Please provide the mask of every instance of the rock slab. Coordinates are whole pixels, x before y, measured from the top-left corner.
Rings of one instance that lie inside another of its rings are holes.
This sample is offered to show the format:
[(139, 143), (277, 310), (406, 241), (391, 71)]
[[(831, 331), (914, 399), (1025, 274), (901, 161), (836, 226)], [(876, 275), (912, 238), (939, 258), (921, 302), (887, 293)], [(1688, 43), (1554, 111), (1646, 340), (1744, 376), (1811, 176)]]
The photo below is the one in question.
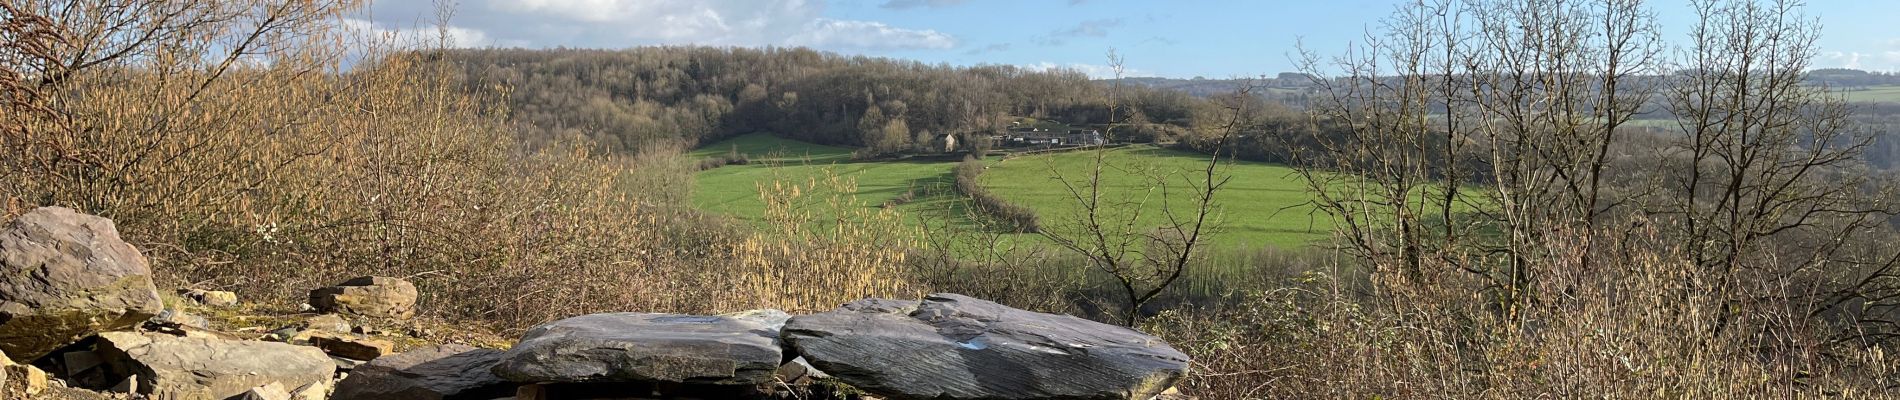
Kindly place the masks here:
[(20, 363), (29, 362), (95, 333), (130, 328), (156, 315), (163, 307), (153, 282), (147, 260), (132, 246), (121, 239), (113, 222), (107, 219), (57, 207), (42, 207), (20, 216), (0, 229), (0, 349)]
[(390, 341), (360, 337), (355, 335), (341, 334), (319, 333), (309, 337), (310, 344), (333, 356), (357, 360), (373, 360), (393, 351), (394, 345)]
[(412, 283), (399, 278), (367, 276), (352, 279), (334, 286), (321, 288), (311, 291), (309, 295), (309, 304), (320, 312), (349, 314), (374, 317), (405, 319), (412, 317), (419, 294), (417, 289)]
[(1170, 387), (1185, 371), (1189, 358), (1160, 339), (1124, 327), (1109, 325), (1071, 316), (1031, 312), (957, 294), (933, 294), (918, 302), (872, 299), (850, 303), (830, 312), (791, 318), (782, 335), (788, 346), (825, 373), (857, 388), (894, 399), (1149, 399)]
[(496, 375), (515, 382), (528, 383), (645, 382), (703, 385), (755, 385), (769, 380), (784, 360), (778, 336), (778, 328), (788, 316), (783, 312), (771, 310), (744, 313), (734, 316), (703, 316), (647, 313), (615, 313), (584, 315), (537, 326), (529, 330), (518, 344), (506, 352), (494, 370)]
[(357, 368), (346, 378), (337, 383), (332, 400), (483, 400), (506, 397), (515, 393), (515, 385), (494, 375), (491, 370), (500, 359), (502, 351), (451, 344), (416, 349), (406, 352), (384, 356)]
[(258, 341), (241, 341), (180, 337), (151, 333), (110, 332), (98, 335), (94, 348), (114, 377), (137, 376), (138, 390), (149, 397), (160, 399), (227, 399), (274, 382), (286, 387), (298, 387), (327, 384), (334, 374), (335, 364), (321, 351), (313, 347)]

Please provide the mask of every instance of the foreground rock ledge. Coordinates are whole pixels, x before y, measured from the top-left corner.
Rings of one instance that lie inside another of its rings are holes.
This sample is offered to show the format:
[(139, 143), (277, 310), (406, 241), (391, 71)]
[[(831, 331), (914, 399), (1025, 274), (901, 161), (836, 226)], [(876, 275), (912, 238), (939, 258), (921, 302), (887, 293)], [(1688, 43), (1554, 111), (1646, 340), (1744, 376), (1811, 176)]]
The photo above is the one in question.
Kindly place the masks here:
[(643, 313), (615, 313), (586, 315), (553, 322), (530, 329), (519, 343), (503, 355), (500, 363), (492, 370), (496, 375), (514, 382), (532, 383), (642, 382), (705, 385), (754, 385), (768, 381), (783, 361), (778, 330), (788, 316), (781, 311), (768, 310), (733, 316), (702, 316)]
[(879, 299), (860, 300), (826, 313), (795, 317), (784, 327), (782, 336), (788, 346), (823, 371), (855, 387), (876, 394), (901, 399), (1149, 399), (1170, 387), (1183, 373), (1190, 358), (1159, 339), (1133, 330), (1070, 316), (1031, 312), (957, 294), (934, 294), (919, 302)]
[(317, 348), (279, 343), (255, 341), (239, 341), (177, 337), (161, 334), (121, 332), (108, 332), (98, 336), (96, 350), (110, 371), (109, 382), (136, 375), (139, 392), (155, 399), (226, 399), (243, 394), (250, 389), (275, 382), (289, 388), (299, 388), (313, 384), (328, 385), (334, 373), (334, 363)]
[(29, 362), (95, 333), (129, 328), (156, 315), (163, 307), (153, 282), (147, 261), (135, 248), (121, 239), (112, 220), (58, 207), (42, 207), (20, 216), (0, 229), (0, 349), (20, 363)]
[(379, 358), (357, 369), (337, 384), (332, 400), (484, 400), (510, 397), (515, 393), (515, 386), (493, 375), (490, 370), (500, 359), (501, 351), (451, 344), (422, 348)]

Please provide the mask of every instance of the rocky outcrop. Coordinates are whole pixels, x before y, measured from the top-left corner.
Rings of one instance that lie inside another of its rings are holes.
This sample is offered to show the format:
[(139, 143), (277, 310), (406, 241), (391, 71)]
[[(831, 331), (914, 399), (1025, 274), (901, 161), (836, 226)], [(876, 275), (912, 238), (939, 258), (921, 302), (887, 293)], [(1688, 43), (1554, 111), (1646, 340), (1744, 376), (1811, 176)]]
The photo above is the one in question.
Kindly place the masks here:
[(338, 400), (482, 400), (506, 397), (515, 393), (515, 385), (494, 375), (491, 370), (501, 357), (502, 350), (480, 349), (462, 345), (443, 345), (417, 349), (406, 352), (384, 356), (358, 368), (337, 384), (332, 399)]
[(784, 327), (783, 337), (788, 345), (820, 370), (855, 387), (876, 394), (901, 399), (1148, 399), (1169, 388), (1184, 372), (1189, 358), (1159, 339), (1133, 330), (1074, 317), (1030, 312), (956, 294), (934, 294), (919, 302), (872, 299), (847, 304), (831, 312), (795, 317)]
[(778, 327), (785, 319), (785, 313), (773, 310), (748, 313), (736, 316), (705, 316), (641, 313), (615, 313), (586, 315), (553, 322), (530, 329), (519, 343), (503, 355), (501, 363), (494, 368), (495, 374), (512, 381), (527, 383), (646, 382), (737, 386), (758, 384), (767, 381), (784, 360), (777, 336)]
[(155, 399), (225, 399), (240, 395), (251, 389), (275, 382), (283, 386), (300, 388), (311, 385), (327, 385), (334, 375), (335, 365), (324, 353), (313, 347), (258, 341), (234, 341), (124, 332), (100, 333), (94, 347), (112, 379), (136, 375), (138, 391)]
[(20, 216), (0, 230), (0, 349), (17, 361), (28, 362), (95, 333), (130, 328), (156, 315), (162, 307), (147, 261), (134, 247), (121, 240), (113, 221), (59, 207), (42, 207)]
[(410, 282), (397, 278), (369, 276), (352, 279), (334, 286), (321, 288), (311, 291), (309, 295), (309, 304), (320, 312), (331, 313), (340, 313), (373, 317), (407, 319), (414, 315), (418, 294), (416, 287)]

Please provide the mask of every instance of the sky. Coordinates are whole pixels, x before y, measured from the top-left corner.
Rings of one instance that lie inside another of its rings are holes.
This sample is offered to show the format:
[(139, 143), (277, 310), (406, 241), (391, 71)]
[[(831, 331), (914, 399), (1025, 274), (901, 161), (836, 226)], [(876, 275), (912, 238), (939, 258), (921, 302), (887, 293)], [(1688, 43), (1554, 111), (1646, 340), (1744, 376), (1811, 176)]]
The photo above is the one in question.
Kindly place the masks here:
[[(1232, 78), (1269, 75), (1296, 70), (1296, 44), (1329, 55), (1342, 52), (1404, 0), (527, 0), (445, 0), (454, 11), (448, 25), (457, 47), (620, 48), (657, 45), (764, 46), (802, 46), (826, 51), (957, 65), (1004, 64), (1038, 68), (1073, 68), (1101, 78), (1112, 74), (1107, 61), (1111, 49), (1123, 59), (1127, 76)], [(1845, 67), (1877, 71), (1900, 71), (1900, 0), (1809, 0), (1805, 12), (1823, 24), (1817, 68)], [(401, 36), (436, 32), (436, 2), (425, 0), (372, 0), (371, 7), (348, 22)], [(1665, 39), (1680, 42), (1694, 16), (1686, 0), (1652, 0)]]

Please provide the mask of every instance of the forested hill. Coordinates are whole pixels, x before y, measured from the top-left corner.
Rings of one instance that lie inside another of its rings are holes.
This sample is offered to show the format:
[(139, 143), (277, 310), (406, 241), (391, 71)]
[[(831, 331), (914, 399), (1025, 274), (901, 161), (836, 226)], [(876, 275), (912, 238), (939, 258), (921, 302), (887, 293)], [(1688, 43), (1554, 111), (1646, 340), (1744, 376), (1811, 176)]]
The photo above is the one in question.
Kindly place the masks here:
[[(1249, 84), (1264, 90), (1256, 94), (1273, 97), (1287, 93), (1273, 90), (1278, 89), (1289, 91), (1306, 88), (1313, 85), (1314, 76), (1302, 73), (1285, 72), (1269, 77), (1211, 79), (1199, 77), (1189, 79), (1154, 77), (1139, 77), (1123, 78), (1119, 80), (1129, 85), (1172, 90), (1203, 97), (1225, 95)], [(1882, 86), (1900, 86), (1900, 73), (1833, 68), (1812, 69), (1805, 78), (1809, 84), (1825, 85), (1844, 90), (1851, 90)]]
[[(825, 144), (901, 148), (933, 134), (965, 134), (1002, 130), (1012, 117), (1041, 117), (1076, 124), (1105, 123), (1109, 118), (1109, 89), (1080, 72), (1031, 70), (1012, 66), (955, 67), (889, 59), (846, 56), (797, 48), (648, 47), (623, 50), (523, 49), (451, 50), (444, 54), (465, 72), (470, 89), (507, 87), (512, 117), (528, 142), (577, 137), (590, 139), (611, 150), (632, 151), (656, 143), (696, 145), (739, 134), (764, 131), (791, 138)], [(1119, 104), (1132, 104), (1141, 120), (1187, 127), (1198, 99), (1173, 91), (1131, 87), (1118, 93)]]

